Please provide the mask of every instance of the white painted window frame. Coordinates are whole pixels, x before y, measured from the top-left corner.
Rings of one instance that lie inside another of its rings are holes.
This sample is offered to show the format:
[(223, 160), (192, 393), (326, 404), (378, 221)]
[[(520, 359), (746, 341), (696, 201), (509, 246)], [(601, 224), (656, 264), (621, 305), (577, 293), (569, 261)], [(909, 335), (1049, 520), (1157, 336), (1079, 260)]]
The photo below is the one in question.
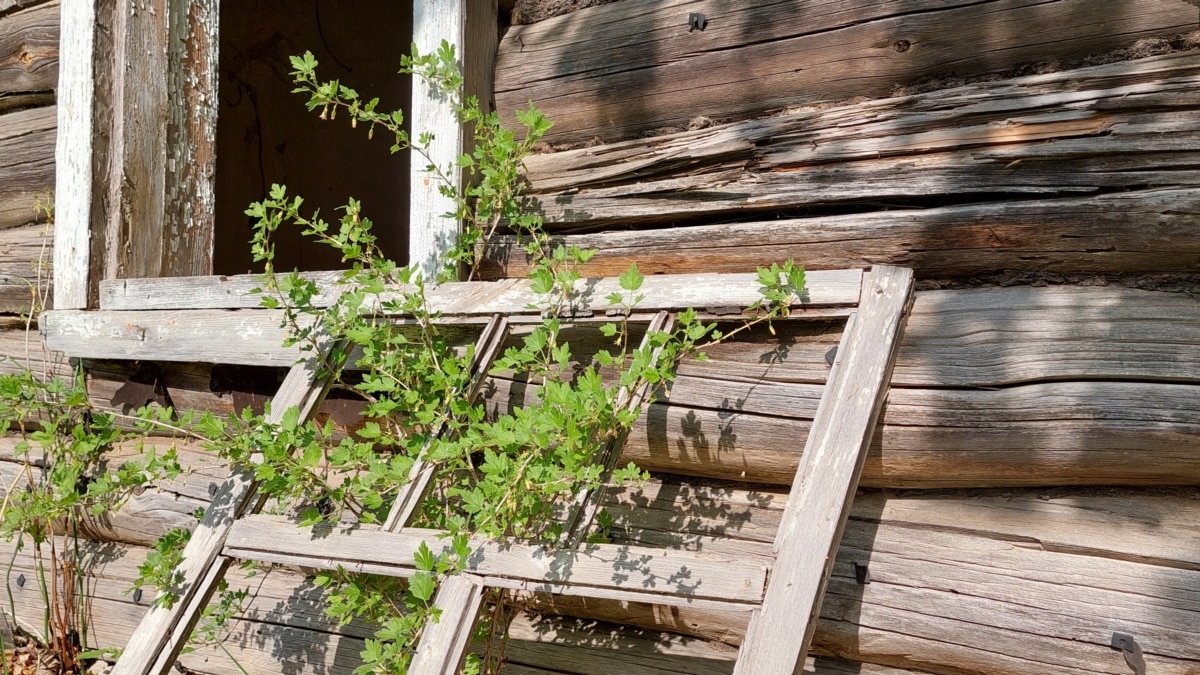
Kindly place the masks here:
[[(95, 279), (91, 257), (95, 173), (93, 148), (96, 116), (97, 0), (63, 0), (61, 11), (61, 41), (56, 158), (56, 217), (54, 247), (54, 307), (60, 309), (86, 309), (103, 279)], [(413, 0), (413, 41), (422, 52), (432, 52), (444, 39), (453, 44), (463, 63), (469, 91), (486, 104), (490, 98), (491, 72), (497, 38), (497, 0)], [(453, 202), (438, 191), (436, 182), (427, 175), (424, 162), (414, 162), (410, 173), (409, 258), (431, 279), (441, 267), (459, 232), (459, 224), (443, 215), (453, 211)], [(429, 151), (434, 162), (443, 167), (452, 166), (469, 145), (461, 125), (454, 118), (451, 100), (436, 94), (418, 78), (413, 78), (413, 94), (409, 116), (415, 130), (432, 132), (433, 138)], [(208, 98), (216, 106), (216, 95)]]

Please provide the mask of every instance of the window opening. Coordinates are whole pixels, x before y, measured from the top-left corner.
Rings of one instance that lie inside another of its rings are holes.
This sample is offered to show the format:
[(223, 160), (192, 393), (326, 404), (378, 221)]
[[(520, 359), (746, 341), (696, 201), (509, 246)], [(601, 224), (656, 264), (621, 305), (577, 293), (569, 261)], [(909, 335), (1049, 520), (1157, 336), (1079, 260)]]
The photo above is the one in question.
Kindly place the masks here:
[[(337, 79), (364, 95), (380, 97), (380, 109), (411, 108), (411, 79), (397, 74), (401, 57), (412, 43), (412, 3), (389, 0), (224, 0), (220, 3), (219, 80), (213, 272), (226, 275), (261, 271), (261, 264), (255, 265), (250, 256), (251, 219), (243, 213), (250, 203), (264, 198), (273, 183), (286, 184), (290, 194), (305, 197), (305, 210), (319, 208), (325, 220), (335, 223), (348, 196), (362, 201), (365, 215), (373, 221), (381, 249), (400, 264), (408, 263), (409, 162), (408, 153), (390, 154), (388, 138), (368, 139), (364, 129), (351, 129), (346, 120), (324, 121), (305, 109), (305, 97), (292, 93), (289, 56), (311, 50), (320, 63), (321, 79)], [(345, 268), (334, 250), (300, 237), (299, 231), (279, 232), (276, 264), (280, 269), (333, 270)]]

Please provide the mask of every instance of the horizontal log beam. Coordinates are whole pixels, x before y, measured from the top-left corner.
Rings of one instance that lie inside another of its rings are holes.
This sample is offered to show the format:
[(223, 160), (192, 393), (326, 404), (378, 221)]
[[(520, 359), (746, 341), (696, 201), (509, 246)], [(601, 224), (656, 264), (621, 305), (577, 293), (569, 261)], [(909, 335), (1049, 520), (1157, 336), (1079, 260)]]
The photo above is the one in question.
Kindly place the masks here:
[(1189, 53), (974, 85), (909, 97), (875, 100), (822, 110), (797, 112), (670, 136), (535, 156), (526, 163), (533, 199), (550, 223), (675, 223), (679, 219), (847, 203), (979, 193), (1052, 196), (1138, 185), (1196, 185), (1198, 175), (1190, 158), (1200, 146), (1188, 130), (1200, 104), (1194, 93), (1200, 80), (1200, 53)]
[[(999, 270), (1066, 273), (1199, 272), (1200, 248), (1188, 244), (1187, 228), (1200, 210), (1200, 178), (1193, 161), (1200, 147), (1190, 130), (1200, 109), (1200, 54), (1195, 51), (1041, 75), (975, 84), (942, 91), (797, 112), (660, 137), (539, 155), (526, 162), (532, 196), (563, 242), (598, 251), (586, 267), (588, 274), (615, 274), (635, 259), (651, 272), (747, 271), (778, 257), (791, 258), (813, 269), (884, 264), (912, 266), (920, 277), (970, 276)], [(484, 278), (525, 275), (529, 265), (516, 240), (502, 237), (487, 248)], [(632, 227), (661, 229), (594, 232)], [(593, 234), (570, 234), (572, 228), (585, 228)], [(757, 218), (759, 222), (710, 223)]]
[[(49, 106), (0, 115), (0, 234), (8, 235), (6, 230), (45, 221), (38, 217), (35, 207), (40, 201), (46, 201), (54, 186), (54, 150), (56, 134), (56, 106)], [(17, 252), (0, 248), (0, 258), (16, 263), (31, 264), (34, 260), (17, 257)]]
[(52, 92), (58, 85), (59, 18), (60, 1), (55, 0), (6, 15), (0, 7), (0, 98), (10, 95), (37, 92)]
[[(698, 270), (744, 272), (779, 259), (790, 259), (811, 269), (888, 264), (911, 266), (921, 279), (991, 275), (998, 271), (1069, 274), (1200, 273), (1200, 248), (1186, 236), (1187, 228), (1200, 211), (1200, 188), (1164, 189), (1061, 199), (1004, 201), (906, 210), (695, 226), (672, 229), (621, 231), (556, 237), (556, 242), (596, 250), (596, 255), (583, 269), (586, 274), (603, 275), (619, 272), (635, 261), (647, 273), (686, 273)], [(485, 277), (523, 276), (530, 269), (517, 240), (504, 236), (491, 246), (483, 268)]]
[[(1195, 9), (1178, 0), (1007, 0), (984, 2), (923, 0), (901, 6), (858, 0), (803, 8), (764, 0), (736, 4), (674, 0), (649, 6), (615, 3), (589, 8), (527, 26), (512, 27), (501, 42), (496, 65), (496, 107), (509, 119), (532, 101), (556, 122), (548, 137), (552, 141), (583, 141), (598, 136), (611, 140), (665, 127), (685, 128), (697, 116), (745, 118), (772, 109), (813, 102), (887, 96), (897, 85), (951, 72), (960, 77), (1003, 71), (1020, 64), (1046, 61), (1079, 62), (1090, 55), (1131, 44), (1138, 39), (1195, 30)], [(690, 11), (707, 16), (706, 29), (693, 32), (685, 19)], [(965, 41), (974, 46), (967, 55), (955, 46)]]
[[(755, 604), (760, 600), (766, 583), (767, 564), (737, 562), (725, 556), (589, 543), (576, 550), (552, 550), (525, 544), (473, 539), (465, 570), (484, 579), (485, 585), (569, 594), (597, 595), (619, 599), (640, 599), (660, 604), (720, 607), (732, 604)], [(396, 532), (360, 525), (302, 529), (278, 516), (253, 515), (236, 521), (226, 543), (225, 556), (323, 569), (343, 567), (347, 570), (406, 577), (416, 572), (413, 556), (423, 542), (435, 551), (450, 550), (448, 544), (438, 544), (445, 532), (407, 528)]]
[[(875, 487), (965, 487), (1086, 484), (1105, 485), (1200, 484), (1200, 456), (1195, 449), (1200, 433), (1200, 387), (1195, 385), (1072, 382), (1022, 385), (999, 391), (967, 390), (893, 389), (866, 460), (860, 484)], [(703, 408), (690, 401), (685, 405), (655, 403), (633, 430), (623, 458), (651, 471), (729, 479), (778, 485), (789, 484), (801, 459), (801, 449), (811, 424), (801, 410), (793, 420), (729, 408)], [(812, 400), (802, 393), (799, 404)]]

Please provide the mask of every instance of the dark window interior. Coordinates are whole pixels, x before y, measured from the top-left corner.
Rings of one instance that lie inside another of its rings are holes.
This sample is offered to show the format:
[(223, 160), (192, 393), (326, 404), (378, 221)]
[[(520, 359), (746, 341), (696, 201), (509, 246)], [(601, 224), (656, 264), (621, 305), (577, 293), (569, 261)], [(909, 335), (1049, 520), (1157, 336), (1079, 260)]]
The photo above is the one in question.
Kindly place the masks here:
[[(402, 265), (407, 263), (408, 153), (391, 154), (388, 133), (378, 133), (369, 141), (364, 128), (351, 129), (345, 116), (326, 122), (306, 110), (304, 95), (292, 93), (289, 56), (312, 50), (320, 64), (318, 76), (326, 80), (335, 78), (367, 97), (380, 97), (380, 110), (409, 109), (411, 79), (397, 75), (401, 57), (411, 46), (411, 3), (392, 0), (223, 0), (220, 12), (220, 110), (218, 116), (214, 274), (236, 274), (262, 270), (250, 261), (250, 219), (243, 213), (249, 203), (264, 198), (273, 182), (287, 185), (289, 194), (304, 196), (306, 209), (319, 208), (325, 220), (335, 223), (348, 196), (362, 201), (364, 214), (373, 221), (383, 251)], [(345, 268), (333, 249), (301, 239), (297, 230), (280, 235), (277, 252), (278, 269), (324, 270)]]

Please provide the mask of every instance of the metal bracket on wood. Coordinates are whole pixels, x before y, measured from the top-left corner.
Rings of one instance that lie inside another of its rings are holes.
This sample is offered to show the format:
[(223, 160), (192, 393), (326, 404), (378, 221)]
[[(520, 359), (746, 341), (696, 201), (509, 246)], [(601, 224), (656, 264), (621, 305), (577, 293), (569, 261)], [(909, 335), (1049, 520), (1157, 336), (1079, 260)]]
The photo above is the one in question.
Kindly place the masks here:
[(1137, 642), (1132, 635), (1118, 632), (1114, 632), (1112, 637), (1110, 646), (1115, 650), (1121, 651), (1127, 664), (1138, 675), (1146, 675), (1146, 665), (1141, 647)]

